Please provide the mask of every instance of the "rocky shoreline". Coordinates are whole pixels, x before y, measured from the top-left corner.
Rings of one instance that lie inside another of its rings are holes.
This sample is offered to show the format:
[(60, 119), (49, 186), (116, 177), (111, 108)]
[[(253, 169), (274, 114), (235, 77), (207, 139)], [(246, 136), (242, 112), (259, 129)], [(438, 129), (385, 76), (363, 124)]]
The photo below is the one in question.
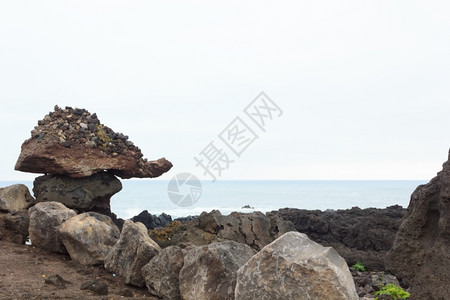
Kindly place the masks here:
[[(348, 236), (343, 232), (353, 232), (348, 228), (359, 228), (364, 231), (369, 230), (374, 222), (380, 225), (375, 231), (388, 235), (394, 235), (399, 222), (407, 210), (398, 206), (393, 206), (383, 209), (360, 209), (356, 207), (348, 210), (325, 211), (285, 208), (265, 214), (259, 212), (245, 213), (233, 213), (224, 217), (219, 211), (205, 212), (198, 216), (172, 221), (171, 216), (164, 214), (156, 216), (145, 211), (130, 219), (136, 222), (142, 222), (148, 229), (148, 235), (163, 249), (184, 249), (195, 246), (204, 246), (229, 240), (248, 245), (255, 252), (260, 250), (277, 236), (286, 232), (298, 231), (306, 233), (313, 240), (324, 246), (332, 246), (340, 255), (346, 259), (347, 265), (351, 266), (358, 261), (364, 263), (367, 269), (366, 273), (350, 268), (358, 296), (362, 298), (370, 299), (379, 286), (391, 283), (399, 284), (395, 277), (384, 272), (384, 265), (379, 265), (386, 253), (385, 248), (390, 248), (386, 241), (374, 240), (369, 244), (365, 244), (366, 250), (362, 249), (360, 243), (365, 240), (364, 236), (356, 237), (350, 247)], [(0, 213), (0, 243), (6, 243), (4, 246), (11, 242), (23, 245), (30, 233), (28, 232), (29, 222), (28, 214), (8, 213)], [(146, 294), (138, 288), (133, 290), (135, 294)], [(66, 261), (74, 261), (65, 251)], [(64, 278), (65, 270), (60, 270), (58, 275)], [(228, 232), (221, 229), (224, 224), (229, 228)], [(96, 295), (91, 291), (85, 291), (86, 295)], [(101, 266), (91, 266), (95, 268), (104, 268)], [(361, 217), (355, 221), (355, 215)], [(136, 237), (136, 231), (131, 236)], [(60, 290), (55, 286), (55, 292)], [(107, 270), (112, 268), (105, 265)], [(49, 285), (43, 281), (42, 285)], [(143, 287), (143, 283), (136, 285)], [(50, 256), (55, 254), (47, 252)], [(71, 269), (69, 264), (67, 271)], [(151, 297), (152, 293), (145, 297)]]
[[(147, 210), (129, 220), (118, 219), (110, 209), (110, 198), (122, 188), (119, 178), (156, 177), (170, 170), (172, 164), (164, 158), (149, 162), (127, 136), (115, 132), (100, 122), (97, 116), (83, 109), (55, 106), (55, 110), (44, 117), (33, 130), (31, 138), (24, 142), (16, 166), (17, 170), (43, 174), (34, 180), (33, 197), (23, 184), (0, 188), (0, 244), (4, 250), (0, 259), (7, 268), (0, 274), (5, 280), (3, 298), (50, 298), (57, 297), (65, 299), (92, 296), (130, 297), (134, 296), (162, 299), (295, 299), (372, 299), (376, 294), (386, 290), (378, 299), (392, 299), (397, 292), (407, 296), (400, 286), (411, 292), (411, 299), (445, 299), (450, 293), (450, 255), (447, 250), (450, 245), (450, 161), (443, 164), (443, 170), (427, 184), (417, 188), (407, 209), (396, 205), (384, 208), (314, 211), (286, 208), (264, 214), (260, 212), (222, 214), (218, 211), (204, 212), (198, 216), (174, 220), (168, 215), (153, 216)], [(29, 272), (22, 254), (27, 252), (55, 263), (51, 266), (45, 262), (39, 272), (53, 273), (51, 279), (44, 274), (36, 279), (36, 272)], [(91, 280), (73, 275), (73, 270), (60, 261), (60, 257), (81, 269), (89, 268), (99, 275)], [(16, 290), (24, 291), (12, 275), (16, 274), (38, 290), (19, 295)], [(133, 287), (128, 293), (116, 288), (114, 284)]]

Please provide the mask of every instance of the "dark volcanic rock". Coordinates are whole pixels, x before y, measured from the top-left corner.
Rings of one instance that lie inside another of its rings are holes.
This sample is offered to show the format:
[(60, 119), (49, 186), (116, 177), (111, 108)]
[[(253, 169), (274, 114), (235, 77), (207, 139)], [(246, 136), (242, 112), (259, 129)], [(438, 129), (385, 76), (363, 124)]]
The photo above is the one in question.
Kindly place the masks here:
[(74, 109), (70, 107), (62, 109), (55, 105), (55, 111), (48, 114), (38, 124), (32, 132), (31, 137), (23, 143), (20, 155), (14, 169), (26, 172), (60, 174), (75, 177), (86, 177), (105, 170), (122, 178), (139, 177), (137, 178), (157, 177), (171, 169), (172, 164), (164, 158), (153, 161), (144, 160), (141, 150), (128, 140), (127, 136), (116, 132), (101, 123), (96, 116), (83, 109)]
[(172, 220), (171, 216), (164, 213), (163, 213), (158, 216), (150, 214), (147, 210), (144, 210), (138, 215), (130, 219), (134, 222), (140, 222), (144, 224), (147, 228), (148, 229), (160, 228), (165, 227), (170, 224)]
[(59, 202), (70, 208), (75, 209), (79, 212), (93, 211), (109, 215), (110, 213), (110, 198), (122, 189), (122, 184), (115, 176), (107, 172), (102, 172), (83, 178), (73, 178), (62, 175), (46, 175), (35, 178), (33, 191), (37, 202), (43, 202), (52, 201)]
[(391, 247), (397, 230), (400, 225), (400, 222), (406, 210), (399, 206), (392, 206), (385, 209), (378, 209), (372, 208), (364, 209), (354, 208), (347, 210), (328, 211), (295, 209), (289, 208), (281, 209), (271, 213), (279, 216), (284, 219), (292, 222), (298, 231), (306, 234), (314, 241), (324, 246), (331, 246), (336, 249), (341, 256), (351, 265), (359, 261), (370, 269), (379, 270), (384, 270), (384, 256)]
[(450, 154), (449, 161), (444, 163), (443, 170), (426, 185), (420, 185), (413, 193), (406, 214), (396, 235), (393, 247), (386, 257), (386, 268), (396, 274), (403, 282), (411, 287), (411, 299), (448, 299), (450, 292), (450, 187)]
[(187, 245), (204, 245), (220, 241), (231, 240), (248, 245), (254, 249), (259, 250), (266, 245), (285, 233), (295, 229), (291, 222), (286, 221), (275, 215), (267, 216), (260, 212), (244, 213), (240, 213), (234, 212), (224, 217), (217, 209), (209, 213), (204, 212), (196, 218), (183, 224), (179, 221), (175, 221), (165, 228), (151, 230), (149, 233), (153, 240), (163, 247), (173, 245), (178, 245), (183, 247)]

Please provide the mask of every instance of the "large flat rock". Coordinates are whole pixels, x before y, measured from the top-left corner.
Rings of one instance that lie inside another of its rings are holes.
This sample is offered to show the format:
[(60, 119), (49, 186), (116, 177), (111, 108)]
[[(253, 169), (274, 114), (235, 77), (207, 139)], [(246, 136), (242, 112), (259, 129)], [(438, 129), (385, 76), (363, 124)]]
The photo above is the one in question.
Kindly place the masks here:
[(22, 144), (20, 155), (14, 169), (21, 171), (35, 173), (63, 174), (72, 177), (86, 177), (105, 170), (122, 178), (146, 178), (157, 177), (171, 169), (172, 164), (164, 158), (152, 161), (143, 158), (141, 150), (137, 147), (123, 134), (114, 132), (111, 128), (101, 124), (96, 114), (90, 114), (87, 110), (68, 107), (64, 109), (55, 106), (55, 111), (51, 112), (41, 120), (32, 132), (31, 137)]

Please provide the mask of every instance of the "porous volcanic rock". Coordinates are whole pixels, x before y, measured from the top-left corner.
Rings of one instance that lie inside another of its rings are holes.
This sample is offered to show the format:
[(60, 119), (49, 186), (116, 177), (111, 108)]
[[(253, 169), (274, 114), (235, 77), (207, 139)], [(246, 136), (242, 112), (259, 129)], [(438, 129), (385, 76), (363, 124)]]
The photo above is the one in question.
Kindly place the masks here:
[(122, 189), (122, 184), (115, 176), (107, 172), (100, 172), (88, 177), (80, 178), (74, 178), (62, 175), (44, 175), (36, 178), (34, 182), (33, 192), (37, 202), (55, 201), (63, 204), (68, 207), (76, 210), (80, 212), (92, 211), (110, 215), (110, 200), (113, 195)]
[(87, 177), (98, 172), (106, 170), (122, 178), (139, 177), (137, 178), (157, 177), (166, 172), (173, 166), (165, 157), (154, 161), (148, 161), (144, 159), (141, 150), (128, 140), (128, 136), (115, 132), (110, 128), (100, 123), (96, 114), (90, 114), (88, 110), (68, 107), (64, 109), (55, 106), (54, 111), (45, 116), (43, 120), (39, 120), (37, 125), (31, 133), (31, 137), (23, 143), (20, 155), (15, 166), (16, 170), (33, 173), (60, 174), (72, 177)]
[(368, 269), (375, 270), (384, 270), (384, 259), (387, 252), (391, 249), (396, 232), (399, 227), (406, 210), (400, 206), (396, 205), (383, 209), (371, 208), (361, 209), (357, 207), (344, 210), (329, 210), (325, 211), (288, 208), (281, 209), (270, 213), (280, 217), (293, 223), (297, 231), (307, 234), (309, 238), (323, 246), (331, 246), (345, 259), (350, 266), (358, 261), (362, 262)]
[(130, 219), (134, 222), (139, 222), (143, 223), (146, 227), (148, 229), (152, 229), (165, 227), (170, 224), (172, 220), (171, 216), (164, 213), (160, 214), (159, 216), (150, 214), (147, 210), (144, 210), (136, 216), (135, 216)]
[(145, 285), (144, 278), (141, 271), (142, 267), (145, 265), (161, 250), (158, 244), (157, 244), (148, 236), (146, 226), (139, 222), (135, 223), (130, 220), (125, 220), (119, 240), (111, 249), (109, 253), (105, 258), (104, 265), (107, 270), (125, 277), (125, 283), (141, 287)]
[(300, 300), (315, 299), (333, 299), (337, 300), (346, 299), (358, 300), (354, 282), (345, 260), (331, 247), (324, 247), (312, 241), (304, 234), (297, 232), (288, 232), (265, 247), (244, 264), (237, 272), (237, 282), (235, 292), (235, 300), (267, 299), (296, 299)]
[(443, 170), (427, 184), (418, 186), (411, 196), (407, 212), (396, 235), (392, 248), (386, 256), (386, 268), (396, 274), (403, 283), (410, 286), (411, 299), (448, 299), (450, 294), (450, 185), (450, 153), (449, 160), (443, 164)]

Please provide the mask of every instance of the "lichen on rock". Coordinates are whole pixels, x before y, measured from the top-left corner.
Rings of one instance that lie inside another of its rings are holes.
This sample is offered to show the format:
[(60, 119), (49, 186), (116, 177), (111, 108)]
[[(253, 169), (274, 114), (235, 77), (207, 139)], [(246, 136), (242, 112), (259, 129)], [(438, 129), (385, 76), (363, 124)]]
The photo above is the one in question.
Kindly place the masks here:
[(100, 122), (96, 113), (92, 114), (85, 109), (73, 108), (67, 106), (63, 109), (55, 105), (54, 111), (46, 115), (31, 132), (31, 137), (23, 143), (21, 153), (15, 166), (15, 170), (34, 173), (45, 173), (66, 175), (72, 177), (86, 177), (105, 170), (122, 178), (139, 177), (137, 178), (157, 177), (171, 169), (172, 164), (164, 158), (153, 161), (149, 161), (143, 157), (141, 150), (130, 141), (128, 136), (114, 131)]

